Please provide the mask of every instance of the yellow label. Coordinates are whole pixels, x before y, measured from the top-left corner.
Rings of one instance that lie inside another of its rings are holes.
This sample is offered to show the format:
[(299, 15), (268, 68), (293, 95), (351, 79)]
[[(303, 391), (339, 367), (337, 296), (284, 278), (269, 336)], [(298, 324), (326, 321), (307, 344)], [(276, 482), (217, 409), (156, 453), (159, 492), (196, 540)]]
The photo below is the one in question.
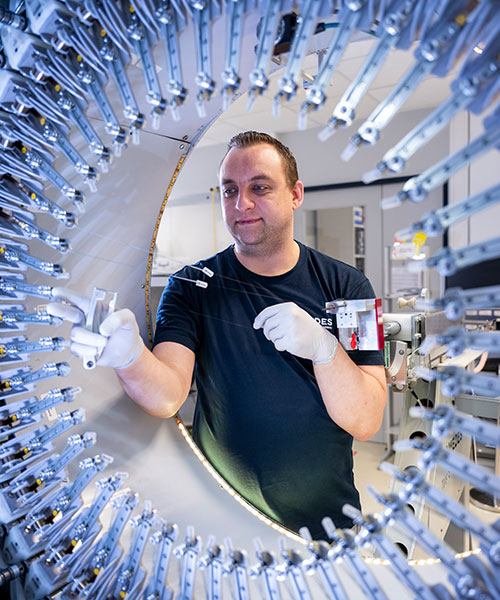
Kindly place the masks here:
[(29, 450), (26, 446), (23, 450), (24, 455), (25, 454), (28, 454), (29, 452)]
[(93, 571), (96, 576), (98, 575), (100, 571), (99, 570), (98, 568), (94, 568), (94, 570)]
[(8, 381), (5, 381), (3, 385), (5, 386), (3, 387), (7, 389), (11, 387), (10, 384), (11, 383), (7, 380)]
[(36, 481), (37, 485), (41, 485), (42, 483), (41, 479), (38, 478)]
[(130, 5), (129, 9), (131, 13), (134, 13), (135, 11), (134, 7), (131, 5)]
[(58, 515), (58, 511), (54, 509), (52, 512), (52, 513), (54, 517)]
[(101, 37), (105, 37), (107, 35), (105, 30), (103, 29), (101, 29)]
[(0, 254), (4, 254), (5, 250), (5, 249), (4, 247), (0, 247)]
[(71, 543), (72, 546), (75, 547), (77, 543), (77, 542), (76, 540), (72, 540)]
[[(0, 355), (4, 355), (5, 353), (5, 346), (0, 346)], [(1, 319), (1, 314), (0, 316), (0, 321)]]
[(27, 148), (23, 146), (22, 149), (22, 153), (26, 153), (27, 152)]
[(31, 197), (31, 199), (35, 200), (37, 197), (35, 193), (32, 193), (30, 197)]
[(83, 59), (81, 55), (77, 55), (77, 62), (82, 62)]
[(418, 232), (414, 237), (412, 241), (415, 245), (415, 253), (416, 255), (420, 254), (421, 251), (423, 246), (424, 245), (427, 238), (427, 235), (422, 232)]
[(120, 596), (121, 598), (125, 598), (126, 596), (126, 592), (122, 590), (121, 592), (120, 590)]
[(46, 121), (46, 119), (42, 117), (40, 120), (41, 125), (45, 125)]
[(460, 26), (464, 26), (467, 21), (467, 16), (461, 13), (462, 14), (457, 15), (456, 19), (455, 17), (455, 22)]
[(61, 90), (61, 86), (58, 84), (56, 84), (55, 87), (55, 91), (58, 92)]
[(12, 417), (12, 421), (14, 422), (18, 420), (18, 417), (15, 413)]

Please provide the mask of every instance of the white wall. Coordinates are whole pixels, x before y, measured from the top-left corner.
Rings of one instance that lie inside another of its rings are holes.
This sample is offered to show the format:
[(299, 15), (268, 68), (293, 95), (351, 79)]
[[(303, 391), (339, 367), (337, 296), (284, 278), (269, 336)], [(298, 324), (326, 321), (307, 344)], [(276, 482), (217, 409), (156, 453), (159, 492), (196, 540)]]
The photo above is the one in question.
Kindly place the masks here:
[[(216, 244), (214, 244), (214, 221), (210, 189), (218, 185), (217, 175), (218, 167), (226, 149), (226, 142), (222, 144), (195, 148), (187, 159), (167, 205), (157, 239), (158, 254), (188, 262), (210, 255), (231, 243), (231, 239), (225, 230), (217, 197), (215, 216)], [(393, 145), (427, 114), (426, 109), (398, 114), (384, 131), (377, 147), (361, 149), (349, 163), (344, 163), (339, 157), (349, 138), (361, 121), (348, 130), (342, 130), (325, 142), (319, 142), (317, 138), (318, 129), (291, 132), (277, 136), (295, 153), (301, 178), (307, 186), (356, 181), (360, 181), (362, 174), (373, 168), (381, 151), (385, 151)], [(367, 237), (367, 252), (370, 256), (368, 274), (377, 288), (381, 290), (382, 233), (383, 221), (392, 229), (404, 227), (408, 224), (404, 208), (394, 210), (392, 215), (383, 215), (378, 206), (381, 197), (360, 188), (358, 192), (354, 190), (331, 193), (307, 194), (303, 207), (296, 213), (296, 237), (305, 241), (305, 210), (359, 204), (358, 193), (368, 194)], [(418, 152), (409, 162), (405, 174), (418, 173), (446, 155), (448, 151), (448, 132), (446, 128), (424, 149)], [(425, 209), (437, 208), (433, 202), (429, 202)], [(258, 118), (254, 128), (259, 129)]]

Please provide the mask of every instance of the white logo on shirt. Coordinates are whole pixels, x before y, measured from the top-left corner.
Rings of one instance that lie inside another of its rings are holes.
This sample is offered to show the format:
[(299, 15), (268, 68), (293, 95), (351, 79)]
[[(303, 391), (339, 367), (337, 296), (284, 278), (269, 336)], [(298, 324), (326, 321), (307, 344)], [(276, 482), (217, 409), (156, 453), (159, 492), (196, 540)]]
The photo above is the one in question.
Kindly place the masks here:
[(322, 318), (316, 317), (315, 320), (317, 322), (323, 327), (326, 329), (332, 329), (333, 327), (333, 318), (329, 318), (323, 317)]

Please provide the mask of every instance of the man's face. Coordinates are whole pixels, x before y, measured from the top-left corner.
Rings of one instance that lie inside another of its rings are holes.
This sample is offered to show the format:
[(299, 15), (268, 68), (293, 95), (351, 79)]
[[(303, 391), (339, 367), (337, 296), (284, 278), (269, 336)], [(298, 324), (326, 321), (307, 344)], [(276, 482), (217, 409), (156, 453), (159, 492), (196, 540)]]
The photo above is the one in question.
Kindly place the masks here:
[(293, 237), (293, 211), (302, 203), (303, 187), (301, 182), (297, 182), (292, 189), (288, 186), (281, 157), (275, 148), (268, 144), (259, 144), (245, 148), (234, 148), (229, 151), (220, 168), (220, 181), (222, 208), (225, 224), (235, 241), (237, 250), (244, 252), (256, 253), (264, 249), (271, 249), (276, 244)]

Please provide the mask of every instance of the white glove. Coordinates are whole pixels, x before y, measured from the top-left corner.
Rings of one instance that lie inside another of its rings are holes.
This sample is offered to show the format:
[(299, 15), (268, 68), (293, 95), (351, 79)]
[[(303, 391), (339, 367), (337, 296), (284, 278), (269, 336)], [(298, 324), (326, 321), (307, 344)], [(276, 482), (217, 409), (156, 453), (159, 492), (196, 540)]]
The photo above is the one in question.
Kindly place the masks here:
[(128, 367), (139, 358), (144, 348), (144, 344), (133, 312), (128, 309), (122, 309), (114, 312), (103, 321), (99, 328), (99, 333), (92, 332), (81, 326), (86, 321), (86, 317), (90, 304), (89, 298), (71, 290), (60, 287), (54, 287), (51, 295), (58, 301), (49, 303), (46, 308), (48, 313), (72, 322), (71, 339), (70, 349), (74, 355), (81, 357), (99, 355), (96, 365), (112, 367), (118, 369)]
[(305, 311), (294, 303), (288, 302), (268, 307), (259, 313), (252, 324), (255, 329), (262, 328), (266, 338), (272, 342), (278, 351), (287, 351), (292, 354), (309, 360), (318, 365), (330, 362), (335, 356), (338, 345), (338, 339), (326, 330)]

